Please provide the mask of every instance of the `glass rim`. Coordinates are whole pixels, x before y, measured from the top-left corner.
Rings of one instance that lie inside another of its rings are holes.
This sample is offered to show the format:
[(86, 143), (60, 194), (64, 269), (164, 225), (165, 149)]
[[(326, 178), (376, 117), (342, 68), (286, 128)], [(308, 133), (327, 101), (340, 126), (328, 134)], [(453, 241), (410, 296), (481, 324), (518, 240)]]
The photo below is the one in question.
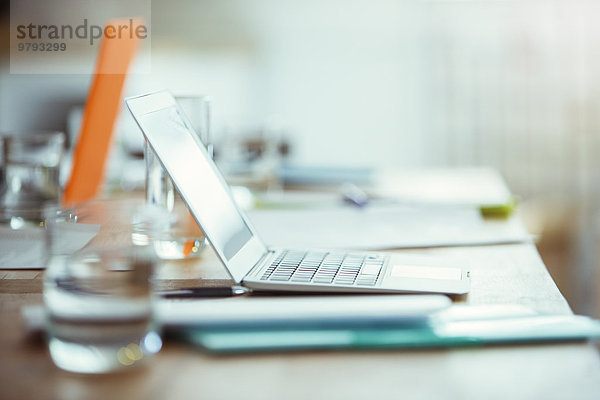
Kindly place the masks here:
[(72, 222), (86, 224), (101, 224), (105, 230), (120, 230), (124, 227), (136, 231), (157, 234), (163, 231), (157, 228), (155, 224), (173, 224), (174, 220), (171, 214), (157, 206), (149, 205), (142, 199), (95, 199), (81, 203), (68, 205), (62, 204), (47, 204), (35, 210), (41, 210), (45, 222), (50, 223), (54, 221)]
[(65, 132), (56, 130), (17, 130), (19, 131), (0, 132), (0, 137), (2, 141), (35, 142), (41, 142), (50, 140), (55, 139), (59, 139), (63, 142), (66, 141), (66, 136)]

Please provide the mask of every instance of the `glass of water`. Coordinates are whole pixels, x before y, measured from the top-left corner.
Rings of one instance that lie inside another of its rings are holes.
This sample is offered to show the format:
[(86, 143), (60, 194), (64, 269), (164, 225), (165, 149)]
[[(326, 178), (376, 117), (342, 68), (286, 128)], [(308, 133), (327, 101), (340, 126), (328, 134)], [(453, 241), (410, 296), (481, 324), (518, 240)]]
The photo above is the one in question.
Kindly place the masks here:
[(4, 135), (0, 139), (0, 222), (7, 224), (14, 229), (18, 229), (26, 225), (38, 225), (43, 219), (43, 211), (46, 206), (59, 204), (61, 192), (59, 184), (59, 171), (64, 149), (64, 134), (60, 132), (24, 132), (19, 134)]
[[(47, 328), (49, 351), (54, 363), (62, 369), (73, 372), (88, 373), (103, 373), (132, 368), (142, 364), (161, 348), (162, 343), (153, 319), (152, 279), (156, 257), (150, 246), (133, 245), (132, 235), (137, 228), (132, 223), (135, 207), (111, 202), (94, 202), (74, 209), (57, 211), (48, 208), (46, 222), (47, 262), (44, 283), (44, 302), (47, 314)], [(64, 245), (64, 238), (81, 236), (90, 232), (98, 232), (86, 243), (79, 243), (82, 247), (74, 251)], [(151, 219), (152, 213), (144, 210), (143, 214)]]
[[(207, 243), (205, 235), (195, 221), (171, 180), (146, 141), (144, 152), (146, 168), (146, 179), (145, 184), (147, 204), (161, 208), (171, 215), (170, 224), (160, 235), (155, 235), (153, 245), (159, 258), (167, 260), (185, 259), (199, 256)], [(177, 97), (178, 103), (184, 112), (199, 141), (205, 146), (212, 156), (212, 147), (210, 135), (210, 99), (206, 96), (188, 96), (186, 97)]]

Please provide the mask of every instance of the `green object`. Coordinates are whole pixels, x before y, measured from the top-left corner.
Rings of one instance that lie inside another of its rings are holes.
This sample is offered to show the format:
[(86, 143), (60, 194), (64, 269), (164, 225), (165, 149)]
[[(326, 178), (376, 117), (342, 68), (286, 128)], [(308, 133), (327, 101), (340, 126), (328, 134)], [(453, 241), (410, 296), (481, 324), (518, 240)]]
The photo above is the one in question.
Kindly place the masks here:
[(504, 316), (494, 318), (474, 319), (439, 319), (433, 318), (427, 323), (416, 323), (399, 326), (385, 326), (365, 328), (337, 327), (320, 329), (316, 324), (306, 328), (266, 327), (257, 328), (247, 327), (208, 329), (186, 328), (179, 331), (178, 336), (183, 340), (212, 352), (223, 353), (279, 351), (318, 349), (350, 349), (462, 347), (524, 343), (536, 343), (570, 341), (579, 341), (600, 338), (600, 322), (584, 316), (568, 315), (541, 315)]
[(495, 218), (507, 218), (512, 215), (517, 208), (519, 202), (517, 197), (512, 197), (509, 201), (503, 204), (489, 205), (483, 205), (479, 206), (482, 216), (486, 217)]
[(185, 336), (185, 340), (212, 352), (225, 353), (303, 350), (326, 349), (361, 349), (384, 348), (429, 348), (479, 345), (480, 341), (469, 338), (440, 337), (427, 327), (417, 327), (404, 329), (363, 329), (355, 330), (351, 329), (313, 330), (285, 330), (226, 332), (189, 332)]

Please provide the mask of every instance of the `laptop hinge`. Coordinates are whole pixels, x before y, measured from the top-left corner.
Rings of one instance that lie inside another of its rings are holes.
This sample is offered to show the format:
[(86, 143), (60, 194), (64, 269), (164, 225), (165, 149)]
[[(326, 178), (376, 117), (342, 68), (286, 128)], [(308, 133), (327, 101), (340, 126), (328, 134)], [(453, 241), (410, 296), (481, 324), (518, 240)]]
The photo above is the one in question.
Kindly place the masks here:
[(255, 273), (259, 272), (259, 269), (264, 265), (266, 260), (272, 255), (275, 253), (275, 250), (268, 250), (268, 251), (263, 254), (263, 255), (245, 276), (249, 277), (253, 276)]

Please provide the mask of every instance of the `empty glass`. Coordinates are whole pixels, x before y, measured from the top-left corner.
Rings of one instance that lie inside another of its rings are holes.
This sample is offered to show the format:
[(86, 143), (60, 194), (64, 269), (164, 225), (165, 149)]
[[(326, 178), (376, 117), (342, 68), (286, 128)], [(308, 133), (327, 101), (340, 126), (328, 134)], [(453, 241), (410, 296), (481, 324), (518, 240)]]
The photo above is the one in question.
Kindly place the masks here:
[(43, 220), (43, 210), (46, 205), (59, 205), (61, 192), (59, 184), (59, 172), (64, 146), (64, 134), (60, 132), (37, 132), (1, 136), (0, 145), (0, 222), (7, 223), (14, 229), (18, 229), (29, 223), (37, 225)]

